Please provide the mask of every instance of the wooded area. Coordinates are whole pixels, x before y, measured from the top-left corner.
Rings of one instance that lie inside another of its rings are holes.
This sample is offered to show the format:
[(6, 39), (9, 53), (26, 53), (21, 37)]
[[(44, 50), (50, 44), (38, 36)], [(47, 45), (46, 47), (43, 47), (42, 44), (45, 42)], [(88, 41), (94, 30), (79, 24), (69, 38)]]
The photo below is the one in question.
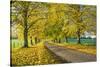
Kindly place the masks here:
[[(65, 43), (69, 44), (69, 38), (72, 38), (78, 40), (76, 41), (77, 43), (75, 44), (81, 44), (82, 46), (81, 40), (82, 38), (85, 39), (96, 39), (96, 6), (94, 5), (79, 5), (73, 4), (55, 3), (50, 3), (40, 2), (22, 1), (12, 1), (10, 2), (11, 14), (11, 40), (17, 39), (18, 40), (23, 42), (19, 45), (22, 45), (23, 49), (27, 49), (28, 47), (35, 46), (40, 43), (46, 41), (54, 43)], [(89, 37), (87, 38), (87, 34), (89, 34)], [(96, 42), (94, 45), (96, 46)], [(94, 38), (91, 37), (94, 36)], [(17, 43), (16, 41), (15, 43)]]

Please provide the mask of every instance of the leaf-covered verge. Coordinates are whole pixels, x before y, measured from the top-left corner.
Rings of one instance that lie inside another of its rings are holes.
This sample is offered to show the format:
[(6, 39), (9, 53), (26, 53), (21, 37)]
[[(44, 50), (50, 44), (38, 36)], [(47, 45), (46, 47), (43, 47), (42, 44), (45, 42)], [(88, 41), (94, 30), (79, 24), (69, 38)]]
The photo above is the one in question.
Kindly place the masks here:
[(61, 46), (65, 48), (73, 49), (79, 51), (90, 54), (96, 55), (96, 46), (92, 45), (85, 45), (77, 44), (73, 44), (73, 45), (68, 43), (64, 44), (60, 44), (56, 43), (56, 45)]
[(12, 58), (11, 56), (12, 61), (11, 65), (13, 66), (26, 65), (38, 65), (51, 64), (55, 64), (62, 63), (62, 62), (59, 58), (55, 57), (57, 56), (55, 55), (45, 48), (43, 44), (41, 42), (40, 44), (27, 48), (13, 49), (12, 54)]

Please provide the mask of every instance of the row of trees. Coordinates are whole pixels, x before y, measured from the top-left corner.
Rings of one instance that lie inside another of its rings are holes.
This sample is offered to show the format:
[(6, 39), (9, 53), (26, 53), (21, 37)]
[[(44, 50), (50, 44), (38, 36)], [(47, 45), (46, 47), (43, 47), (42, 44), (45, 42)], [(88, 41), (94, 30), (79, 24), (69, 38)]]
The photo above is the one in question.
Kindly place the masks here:
[(59, 43), (61, 38), (65, 38), (67, 43), (67, 38), (70, 37), (77, 37), (78, 41), (79, 44), (80, 42), (80, 38), (84, 33), (85, 32), (93, 32), (94, 36), (96, 32), (96, 6), (86, 5), (88, 6), (82, 5), (76, 5), (64, 4), (50, 3), (36, 2), (20, 1), (11, 1), (11, 25), (12, 29), (15, 29), (15, 31), (12, 31), (12, 35), (16, 30), (17, 32), (15, 33), (19, 36), (18, 37), (24, 40), (24, 47), (28, 47), (28, 42), (29, 38), (31, 40), (31, 44), (33, 44), (32, 41), (33, 37), (36, 43), (42, 40), (43, 39), (50, 39), (54, 41), (54, 42), (58, 41)]

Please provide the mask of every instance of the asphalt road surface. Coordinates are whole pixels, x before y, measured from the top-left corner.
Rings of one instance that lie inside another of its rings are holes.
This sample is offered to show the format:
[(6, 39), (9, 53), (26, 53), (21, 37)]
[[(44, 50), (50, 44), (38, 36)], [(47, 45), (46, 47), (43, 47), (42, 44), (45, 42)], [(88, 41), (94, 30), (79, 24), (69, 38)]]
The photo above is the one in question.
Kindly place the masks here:
[(91, 62), (96, 61), (96, 55), (89, 54), (85, 53), (75, 50), (70, 49), (68, 48), (64, 48), (60, 46), (51, 45), (47, 43), (45, 43), (45, 45), (47, 48), (48, 49), (58, 56), (62, 58), (64, 60), (68, 62), (72, 62), (72, 63), (76, 62), (74, 63), (79, 62)]

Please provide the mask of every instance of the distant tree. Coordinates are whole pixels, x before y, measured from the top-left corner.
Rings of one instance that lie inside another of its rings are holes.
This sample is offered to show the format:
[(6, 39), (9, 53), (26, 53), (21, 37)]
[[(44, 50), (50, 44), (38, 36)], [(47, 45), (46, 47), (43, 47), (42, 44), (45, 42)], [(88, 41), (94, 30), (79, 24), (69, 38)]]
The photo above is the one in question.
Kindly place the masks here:
[[(94, 29), (95, 32), (95, 27), (96, 23), (95, 25), (96, 21), (96, 12), (95, 8), (97, 8), (95, 6), (91, 6), (77, 5), (72, 5), (70, 6), (72, 9), (72, 13), (73, 15), (71, 15), (75, 22), (76, 27), (77, 25), (76, 29), (76, 33), (78, 40), (79, 45), (80, 43), (80, 38), (82, 34), (84, 34), (85, 31), (89, 31), (90, 28), (90, 30)], [(73, 13), (74, 13), (75, 14), (73, 14)], [(92, 25), (92, 26), (91, 27), (91, 25)]]

